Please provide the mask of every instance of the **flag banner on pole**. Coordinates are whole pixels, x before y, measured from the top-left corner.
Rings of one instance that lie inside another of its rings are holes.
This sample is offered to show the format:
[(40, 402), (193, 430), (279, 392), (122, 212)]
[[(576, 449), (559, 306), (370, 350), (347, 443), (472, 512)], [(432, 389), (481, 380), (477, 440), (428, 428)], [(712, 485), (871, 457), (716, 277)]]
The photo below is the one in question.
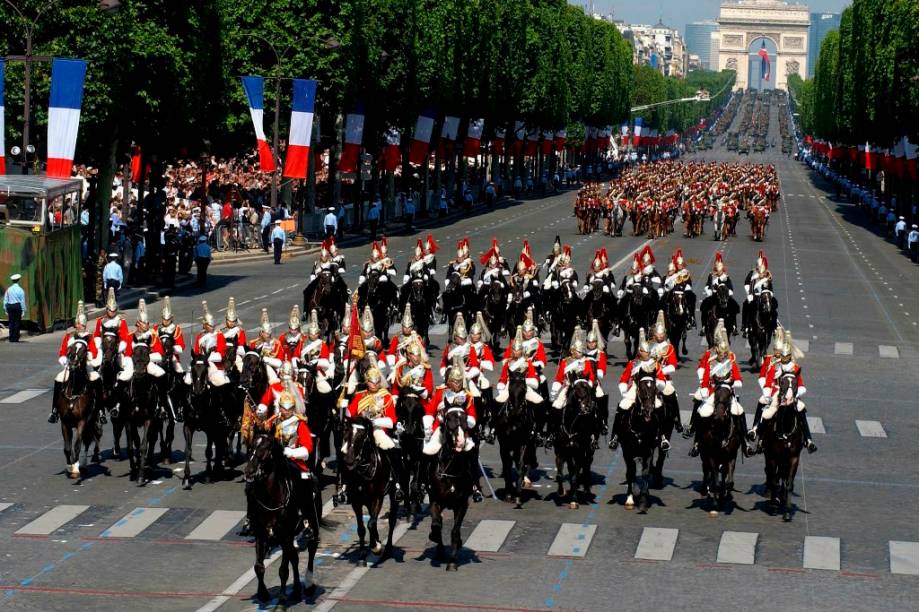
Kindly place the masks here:
[(537, 154), (540, 130), (538, 128), (532, 128), (527, 131), (526, 140), (525, 155), (531, 157), (535, 156)]
[(260, 168), (262, 172), (274, 172), (276, 168), (273, 154), (267, 142), (263, 126), (264, 116), (264, 78), (258, 75), (241, 77), (255, 131), (259, 156)]
[(5, 159), (5, 126), (4, 91), (5, 61), (0, 57), (0, 175), (6, 174)]
[(484, 128), (484, 118), (478, 119), (469, 119), (466, 138), (464, 142), (463, 156), (467, 157), (475, 157), (479, 155), (480, 151), (481, 140)]
[(555, 132), (554, 143), (556, 151), (563, 151), (567, 140), (567, 133), (566, 129), (562, 129)]
[(555, 132), (551, 131), (543, 131), (543, 136), (541, 146), (541, 151), (544, 156), (549, 155), (553, 148)]
[(641, 141), (642, 121), (642, 117), (636, 117), (635, 119), (633, 133), (633, 140), (632, 142), (633, 146), (640, 146)]
[(86, 61), (54, 58), (52, 62), (52, 70), (47, 139), (48, 149), (47, 176), (66, 178), (70, 177), (78, 133), (83, 88), (87, 66)]
[(383, 170), (387, 172), (394, 172), (400, 164), (401, 160), (401, 151), (400, 147), (401, 141), (401, 136), (398, 128), (392, 127), (385, 133), (385, 144), (382, 153), (381, 161)]
[(345, 136), (344, 145), (339, 162), (338, 168), (340, 172), (349, 173), (356, 172), (362, 141), (362, 137), (364, 126), (364, 118), (363, 105), (359, 104), (353, 113), (349, 113), (346, 118)]
[(292, 110), (288, 144), (284, 167), (283, 176), (289, 178), (306, 179), (307, 175), (314, 116), (317, 85), (316, 80), (294, 79), (293, 84)]
[(435, 114), (433, 110), (427, 110), (418, 116), (409, 155), (410, 163), (417, 165), (423, 164), (428, 155), (430, 143), (433, 131), (434, 120)]
[(919, 157), (919, 145), (912, 144), (907, 137), (905, 144), (905, 151), (906, 169), (911, 180), (915, 181), (917, 178), (917, 157)]
[(514, 139), (512, 146), (512, 154), (516, 156), (520, 154), (523, 149), (525, 136), (526, 134), (525, 125), (523, 121), (518, 120), (515, 121), (514, 134), (513, 133)]
[(143, 183), (142, 168), (142, 150), (140, 145), (135, 144), (133, 147), (131, 161), (131, 178), (134, 183)]
[(870, 144), (867, 141), (864, 147), (864, 168), (870, 171), (875, 169), (875, 152), (872, 151)]
[(758, 52), (758, 54), (761, 59), (761, 72), (763, 80), (770, 81), (771, 73), (771, 63), (769, 57), (768, 51), (765, 47), (765, 40)]
[(494, 137), (492, 144), (492, 148), (493, 154), (498, 155), (503, 155), (504, 151), (504, 147), (506, 134), (506, 130), (502, 128), (503, 129), (496, 129)]
[(438, 143), (438, 157), (445, 158), (447, 154), (447, 143), (451, 143), (455, 142), (458, 136), (458, 130), (460, 121), (460, 117), (449, 116), (445, 116), (443, 123), (440, 137)]

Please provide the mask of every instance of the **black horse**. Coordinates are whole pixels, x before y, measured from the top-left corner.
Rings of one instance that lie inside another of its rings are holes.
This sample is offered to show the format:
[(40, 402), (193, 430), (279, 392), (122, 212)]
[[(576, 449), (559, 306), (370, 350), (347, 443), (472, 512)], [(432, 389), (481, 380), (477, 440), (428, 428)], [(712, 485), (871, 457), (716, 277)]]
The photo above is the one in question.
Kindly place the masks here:
[(365, 282), (358, 288), (358, 304), (359, 312), (363, 312), (364, 306), (369, 306), (373, 318), (374, 328), (378, 337), (382, 340), (385, 347), (389, 345), (389, 326), (398, 302), (397, 290), (394, 284), (388, 277), (385, 272), (373, 269), (369, 272)]
[(684, 291), (679, 289), (673, 289), (666, 294), (664, 300), (664, 309), (668, 333), (668, 337), (673, 344), (675, 351), (679, 351), (683, 356), (687, 355), (687, 332), (693, 314), (690, 310)]
[[(344, 431), (343, 474), (347, 484), (348, 496), (356, 519), (359, 542), (358, 561), (360, 566), (367, 566), (368, 551), (365, 540), (369, 527), (370, 543), (370, 551), (377, 555), (382, 554), (381, 560), (391, 556), (393, 548), (392, 540), (398, 514), (394, 487), (390, 485), (391, 468), (388, 457), (377, 448), (372, 434), (373, 426), (369, 419), (360, 417), (349, 422)], [(388, 497), (390, 510), (388, 514), (389, 531), (385, 548), (380, 540), (377, 524), (386, 497)], [(363, 518), (364, 507), (368, 510), (368, 518), (366, 527)]]
[(605, 343), (616, 322), (618, 306), (614, 295), (603, 291), (605, 284), (602, 279), (596, 278), (590, 283), (590, 289), (582, 299), (582, 312), (581, 319), (585, 324), (586, 329), (592, 329), (593, 321), (597, 321), (601, 336)]
[(751, 352), (750, 363), (756, 370), (760, 367), (767, 352), (770, 342), (777, 325), (777, 313), (775, 307), (775, 300), (771, 290), (765, 289), (755, 296), (750, 307), (751, 314), (750, 331), (748, 338)]
[[(251, 531), (255, 537), (256, 562), (254, 568), (258, 583), (257, 596), (262, 603), (271, 597), (264, 581), (265, 567), (264, 560), (272, 546), (281, 546), (282, 557), (279, 569), (280, 586), (279, 603), (283, 606), (287, 599), (286, 590), (289, 572), (293, 572), (292, 596), (294, 600), (300, 599), (302, 588), (299, 573), (299, 554), (293, 540), (301, 523), (292, 478), (300, 475), (291, 473), (291, 468), (283, 454), (283, 448), (271, 432), (261, 432), (254, 438), (244, 474), (246, 483), (247, 511)], [(315, 592), (312, 576), (318, 541), (314, 538), (309, 539), (306, 596)], [(308, 493), (315, 493), (315, 479), (304, 480)], [(317, 534), (319, 528), (318, 521), (309, 527)]]
[(734, 473), (738, 451), (742, 443), (742, 433), (735, 424), (735, 420), (731, 413), (731, 408), (734, 398), (734, 393), (730, 384), (716, 381), (716, 388), (713, 396), (714, 412), (706, 421), (699, 446), (703, 469), (703, 493), (706, 497), (712, 514), (717, 513), (717, 509), (733, 500)]
[(320, 388), (321, 384), (318, 375), (318, 365), (301, 363), (298, 369), (298, 379), (303, 389), (306, 404), (305, 408), (308, 422), (315, 441), (315, 449), (310, 458), (311, 467), (317, 475), (321, 475), (324, 469), (323, 462), (331, 453), (329, 441), (332, 425), (332, 415), (334, 408), (335, 398), (330, 386), (324, 392)]
[(766, 487), (770, 497), (771, 511), (777, 508), (782, 512), (784, 521), (791, 521), (793, 516), (791, 498), (794, 488), (794, 483), (804, 442), (804, 434), (799, 424), (797, 412), (797, 374), (788, 371), (779, 377), (777, 394), (778, 398), (776, 414), (770, 419), (763, 421), (760, 427), (762, 433), (765, 461)]
[(442, 309), (449, 327), (448, 338), (452, 338), (453, 328), (457, 313), (462, 313), (465, 321), (469, 324), (473, 319), (478, 307), (478, 300), (473, 284), (462, 284), (463, 277), (455, 269), (449, 275), (445, 284), (445, 288), (441, 296)]
[(239, 387), (244, 395), (244, 409), (242, 423), (240, 429), (240, 435), (244, 444), (250, 449), (255, 438), (256, 420), (255, 412), (259, 402), (269, 385), (267, 369), (262, 357), (255, 351), (250, 350), (243, 356), (240, 376)]
[(554, 301), (551, 313), (551, 342), (556, 349), (562, 351), (569, 345), (575, 327), (582, 309), (581, 300), (570, 281), (562, 281), (558, 289), (555, 293), (556, 300)]
[(509, 377), (508, 388), (508, 399), (499, 407), (492, 420), (493, 427), (498, 439), (502, 466), (502, 474), (505, 485), (504, 493), (505, 501), (513, 501), (518, 509), (522, 507), (523, 498), (522, 493), (524, 482), (533, 466), (526, 463), (529, 456), (526, 449), (533, 441), (535, 421), (533, 407), (526, 397), (527, 389), (524, 374), (512, 372)]
[[(602, 425), (596, 410), (594, 389), (587, 380), (578, 380), (572, 384), (568, 392), (566, 404), (562, 409), (561, 420), (554, 439), (556, 466), (557, 495), (560, 501), (567, 500), (571, 509), (577, 509), (579, 505), (579, 493), (582, 493), (585, 499), (590, 497), (591, 479), (591, 467), (594, 456), (594, 436)], [(563, 487), (566, 477), (567, 470), (568, 490)]]
[(190, 460), (194, 431), (201, 431), (205, 433), (207, 442), (205, 450), (206, 466), (206, 478), (212, 482), (222, 479), (228, 437), (226, 424), (221, 412), (222, 404), (219, 398), (223, 396), (208, 380), (208, 371), (209, 365), (206, 356), (193, 354), (189, 369), (191, 381), (187, 400), (183, 427), (186, 446), (185, 453), (185, 466), (183, 474), (183, 486), (186, 490), (191, 488)]
[(397, 422), (401, 427), (399, 437), (403, 466), (400, 485), (403, 490), (410, 492), (405, 498), (405, 507), (408, 514), (419, 514), (421, 510), (421, 504), (424, 495), (421, 487), (423, 480), (424, 457), (422, 451), (424, 436), (424, 429), (422, 419), (425, 413), (425, 401), (407, 388), (400, 392), (396, 406)]
[(704, 328), (704, 334), (709, 347), (714, 346), (714, 331), (719, 319), (723, 319), (729, 337), (736, 335), (736, 317), (739, 311), (738, 304), (730, 294), (727, 285), (719, 283), (715, 293), (704, 300), (700, 307)]
[(123, 396), (123, 383), (117, 379), (118, 372), (119, 338), (115, 333), (105, 332), (102, 337), (101, 345), (102, 359), (99, 371), (102, 386), (100, 412), (108, 412), (111, 418), (113, 433), (113, 445), (112, 454), (114, 459), (121, 460), (121, 437), (124, 427), (124, 423), (119, 414), (119, 406)]
[(637, 351), (639, 339), (639, 329), (648, 329), (652, 313), (656, 315), (656, 294), (652, 294), (651, 290), (642, 283), (633, 283), (629, 288), (626, 295), (620, 300), (620, 314), (619, 319), (623, 332), (623, 337), (626, 348), (626, 358), (630, 360), (634, 358)]
[[(623, 456), (626, 464), (626, 509), (635, 507), (634, 496), (638, 496), (638, 509), (640, 513), (646, 513), (649, 506), (649, 491), (653, 452), (659, 447), (660, 427), (660, 412), (656, 407), (658, 396), (655, 378), (649, 374), (641, 376), (637, 383), (636, 402), (629, 411), (625, 419), (620, 437)], [(641, 473), (639, 481), (637, 470), (637, 463), (641, 463)]]
[(333, 335), (340, 325), (340, 317), (348, 300), (347, 287), (338, 275), (328, 270), (321, 270), (317, 278), (304, 289), (303, 294), (304, 313), (308, 315), (314, 308), (317, 312), (318, 322), (322, 335), (327, 341), (331, 341)]
[(462, 546), (461, 533), (462, 524), (469, 507), (469, 501), (473, 488), (471, 462), (476, 461), (476, 453), (461, 450), (465, 439), (466, 411), (458, 408), (451, 408), (444, 416), (444, 421), (440, 427), (443, 438), (443, 443), (435, 461), (430, 462), (431, 472), (429, 479), (429, 490), (431, 517), (431, 530), (428, 539), (436, 544), (436, 559), (443, 559), (444, 545), (442, 540), (443, 512), (448, 509), (453, 509), (454, 523), (451, 532), (451, 546), (446, 567), (446, 571), (455, 571), (457, 567), (457, 555)]
[(130, 464), (130, 477), (132, 481), (138, 480), (141, 485), (146, 484), (153, 464), (153, 452), (156, 438), (161, 422), (156, 415), (164, 409), (159, 403), (158, 381), (146, 371), (150, 361), (149, 348), (145, 345), (136, 345), (133, 350), (134, 373), (124, 390), (119, 416), (124, 420)]
[(541, 313), (539, 306), (540, 296), (531, 294), (535, 287), (529, 287), (523, 281), (519, 281), (512, 284), (510, 288), (510, 300), (507, 304), (506, 312), (504, 320), (504, 329), (507, 330), (508, 336), (512, 336), (517, 327), (523, 324), (527, 313), (530, 307), (533, 307), (534, 313), (534, 322), (541, 331), (542, 327)]
[(491, 334), (490, 346), (493, 352), (499, 352), (501, 338), (506, 334), (510, 336), (514, 328), (507, 327), (506, 313), (508, 309), (508, 299), (509, 289), (505, 280), (494, 279), (480, 288), (479, 297), (483, 318)]
[(403, 286), (400, 291), (399, 311), (404, 312), (406, 304), (410, 304), (410, 310), (416, 333), (421, 337), (427, 346), (429, 342), (429, 330), (434, 304), (430, 301), (428, 289), (423, 274), (413, 274), (408, 283)]

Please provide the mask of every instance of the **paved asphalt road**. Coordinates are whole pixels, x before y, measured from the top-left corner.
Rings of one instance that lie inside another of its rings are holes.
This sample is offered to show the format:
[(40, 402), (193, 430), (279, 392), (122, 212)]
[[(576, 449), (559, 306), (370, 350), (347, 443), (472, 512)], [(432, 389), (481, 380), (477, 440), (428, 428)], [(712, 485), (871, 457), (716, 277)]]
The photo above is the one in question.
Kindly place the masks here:
[[(770, 224), (765, 244), (780, 300), (780, 320), (805, 347), (804, 372), (819, 453), (804, 457), (797, 479), (795, 520), (788, 525), (764, 511), (762, 456), (737, 465), (736, 510), (713, 517), (699, 506), (696, 489), (701, 473), (699, 460), (687, 458), (688, 443), (678, 438), (665, 469), (667, 480), (646, 516), (624, 509), (623, 467), (619, 453), (601, 449), (594, 463), (596, 503), (573, 511), (552, 501), (551, 469), (534, 483), (533, 496), (520, 511), (491, 498), (472, 507), (463, 530), (470, 544), (458, 572), (449, 574), (430, 558), (426, 518), (416, 529), (400, 521), (396, 556), (377, 567), (359, 569), (353, 564), (354, 521), (349, 508), (329, 509), (316, 576), (320, 593), (307, 604), (347, 610), (387, 607), (413, 609), (621, 609), (639, 606), (709, 609), (915, 609), (919, 586), (919, 531), (915, 519), (919, 480), (912, 458), (919, 429), (914, 418), (919, 367), (919, 285), (915, 267), (861, 224), (861, 213), (813, 183), (802, 165), (768, 154), (750, 159), (777, 163), (784, 197)], [(65, 478), (59, 428), (45, 423), (60, 334), (29, 338), (21, 345), (0, 344), (0, 607), (6, 610), (254, 609), (253, 546), (234, 535), (245, 506), (241, 483), (229, 481), (183, 491), (168, 465), (143, 489), (127, 480), (127, 463), (106, 458), (79, 486)], [(528, 239), (541, 260), (557, 233), (573, 246), (576, 268), (583, 274), (596, 247), (607, 246), (618, 277), (643, 238), (577, 236), (571, 212), (572, 192), (505, 208), (435, 231), (448, 259), (456, 240), (469, 234), (476, 254), (496, 235), (508, 257), (516, 258), (522, 238)], [(220, 266), (206, 298), (216, 312), (234, 294), (246, 329), (256, 328), (262, 305), (281, 326), (291, 305), (299, 301), (312, 258), (300, 258), (278, 267), (264, 262)], [(751, 242), (747, 222), (741, 221), (737, 237), (723, 245), (704, 239), (663, 238), (653, 243), (660, 270), (676, 247), (682, 246), (699, 290), (719, 246), (738, 290), (761, 245)], [(694, 364), (703, 349), (693, 334), (688, 355), (674, 378), (685, 410), (695, 383)], [(173, 302), (179, 322), (197, 321), (201, 296), (178, 296)], [(415, 243), (411, 237), (392, 239), (390, 248), (400, 272)], [(346, 249), (351, 285), (368, 248)], [(745, 372), (744, 406), (752, 413), (755, 403), (755, 375)], [(625, 365), (621, 341), (610, 343), (611, 374)], [(489, 471), (499, 472), (496, 447), (485, 446), (481, 458)], [(276, 564), (268, 569), (269, 585), (277, 585)], [(541, 450), (542, 470), (554, 462)], [(443, 333), (431, 339), (440, 348)]]

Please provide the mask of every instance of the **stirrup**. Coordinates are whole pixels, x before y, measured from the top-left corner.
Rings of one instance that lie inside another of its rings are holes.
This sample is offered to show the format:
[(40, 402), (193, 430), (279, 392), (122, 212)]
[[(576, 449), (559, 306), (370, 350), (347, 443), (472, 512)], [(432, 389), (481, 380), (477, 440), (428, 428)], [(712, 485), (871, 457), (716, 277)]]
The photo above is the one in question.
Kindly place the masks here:
[(670, 450), (671, 446), (669, 442), (666, 438), (662, 438), (660, 443), (660, 447), (662, 451), (666, 452)]
[(689, 457), (698, 457), (699, 455), (699, 451), (698, 444), (693, 444), (688, 454)]
[(814, 440), (808, 440), (805, 444), (805, 448), (807, 449), (809, 453), (813, 453), (817, 451), (817, 447), (813, 441)]
[(609, 441), (608, 446), (610, 450), (615, 450), (618, 448), (619, 444), (618, 436), (614, 435)]
[(481, 492), (478, 487), (474, 487), (472, 493), (472, 499), (474, 503), (481, 503), (484, 498)]

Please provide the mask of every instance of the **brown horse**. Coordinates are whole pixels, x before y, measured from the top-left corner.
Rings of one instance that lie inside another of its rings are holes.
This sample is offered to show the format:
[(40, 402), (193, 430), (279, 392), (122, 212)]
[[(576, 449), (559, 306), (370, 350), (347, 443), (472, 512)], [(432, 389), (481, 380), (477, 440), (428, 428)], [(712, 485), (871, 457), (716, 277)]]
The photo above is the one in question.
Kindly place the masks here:
[(81, 342), (76, 342), (67, 349), (68, 364), (63, 383), (54, 383), (61, 386), (56, 399), (64, 445), (64, 452), (68, 467), (68, 478), (75, 479), (80, 478), (80, 464), (79, 459), (82, 444), (84, 454), (88, 452), (89, 444), (96, 442), (96, 449), (92, 460), (98, 462), (98, 439), (96, 423), (94, 418), (99, 387), (90, 381), (86, 370), (87, 358), (87, 346)]

